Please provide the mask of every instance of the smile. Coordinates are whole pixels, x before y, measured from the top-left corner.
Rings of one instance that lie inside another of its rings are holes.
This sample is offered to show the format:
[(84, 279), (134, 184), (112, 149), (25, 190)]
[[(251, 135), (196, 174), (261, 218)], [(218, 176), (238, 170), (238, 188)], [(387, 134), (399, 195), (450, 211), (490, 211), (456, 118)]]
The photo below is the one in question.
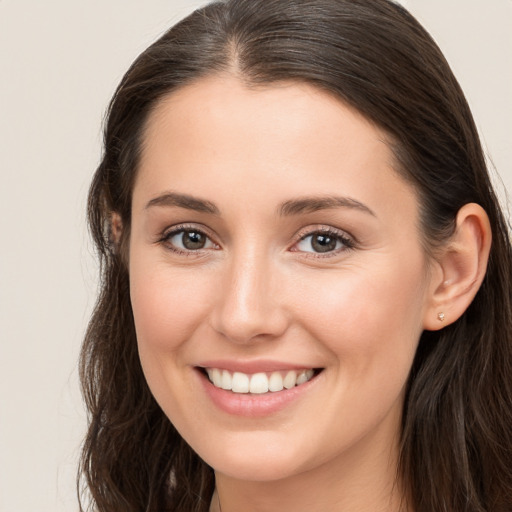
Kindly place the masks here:
[(284, 389), (288, 390), (301, 385), (311, 380), (315, 374), (315, 369), (307, 369), (283, 371), (276, 371), (267, 373), (263, 372), (248, 374), (240, 372), (231, 372), (225, 369), (213, 368), (206, 368), (206, 372), (211, 383), (217, 388), (230, 391), (240, 394), (263, 394), (271, 392), (278, 392)]

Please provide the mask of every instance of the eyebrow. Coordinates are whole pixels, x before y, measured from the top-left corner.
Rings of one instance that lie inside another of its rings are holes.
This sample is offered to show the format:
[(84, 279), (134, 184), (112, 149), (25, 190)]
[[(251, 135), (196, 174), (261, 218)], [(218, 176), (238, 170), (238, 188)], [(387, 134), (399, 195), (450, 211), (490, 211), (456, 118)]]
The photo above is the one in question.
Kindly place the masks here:
[(215, 204), (209, 201), (198, 198), (185, 194), (181, 194), (173, 192), (167, 192), (152, 199), (146, 204), (145, 209), (157, 206), (162, 207), (177, 207), (217, 215), (221, 213)]
[(350, 197), (330, 196), (313, 196), (287, 201), (282, 204), (278, 211), (281, 216), (289, 216), (307, 213), (312, 213), (319, 210), (341, 208), (339, 207), (346, 208), (356, 209), (376, 217), (375, 213), (368, 207), (364, 204)]
[[(330, 196), (312, 196), (286, 201), (278, 209), (279, 216), (291, 216), (306, 213), (311, 213), (325, 209), (346, 208), (356, 209), (374, 216), (376, 216), (372, 210), (362, 203), (350, 197)], [(220, 210), (213, 202), (185, 194), (171, 192), (167, 192), (152, 199), (146, 204), (145, 209), (153, 207), (178, 207), (215, 215), (220, 215)]]

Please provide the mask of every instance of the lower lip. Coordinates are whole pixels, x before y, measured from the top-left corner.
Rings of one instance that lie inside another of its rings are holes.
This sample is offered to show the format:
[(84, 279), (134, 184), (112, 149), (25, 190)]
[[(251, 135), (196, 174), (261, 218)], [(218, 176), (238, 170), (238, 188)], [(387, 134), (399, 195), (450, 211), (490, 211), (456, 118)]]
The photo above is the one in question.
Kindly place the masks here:
[(215, 387), (202, 371), (197, 370), (202, 384), (205, 391), (214, 404), (220, 409), (228, 414), (249, 417), (264, 417), (279, 412), (308, 393), (317, 381), (318, 375), (316, 375), (309, 381), (293, 388), (289, 389), (284, 389), (278, 392), (270, 392), (262, 394), (245, 394), (237, 393)]

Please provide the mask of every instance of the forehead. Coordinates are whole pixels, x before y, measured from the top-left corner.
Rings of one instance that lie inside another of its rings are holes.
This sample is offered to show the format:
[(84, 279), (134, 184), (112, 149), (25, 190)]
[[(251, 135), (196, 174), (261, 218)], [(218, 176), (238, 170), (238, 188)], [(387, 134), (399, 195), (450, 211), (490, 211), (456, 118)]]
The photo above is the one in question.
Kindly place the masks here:
[[(170, 93), (158, 102), (150, 115), (144, 131), (144, 149), (149, 150), (166, 137), (165, 131), (173, 133), (173, 140), (190, 143), (200, 142), (202, 150), (214, 147), (223, 147), (226, 142), (232, 146), (243, 142), (245, 150), (256, 149), (263, 144), (288, 142), (306, 137), (317, 145), (328, 145), (335, 142), (341, 150), (350, 145), (350, 153), (354, 154), (358, 149), (353, 142), (369, 143), (370, 139), (377, 145), (387, 145), (387, 135), (358, 112), (329, 93), (306, 83), (290, 82), (280, 82), (262, 85), (250, 86), (231, 75), (215, 75), (197, 81)], [(387, 152), (388, 147), (382, 147), (382, 153)], [(341, 131), (346, 135), (340, 139)], [(349, 130), (353, 137), (347, 137)]]
[[(251, 187), (266, 186), (265, 200), (286, 201), (291, 196), (333, 193), (355, 196), (366, 202), (387, 188), (399, 188), (415, 200), (413, 191), (394, 170), (395, 162), (386, 134), (358, 112), (331, 95), (310, 85), (300, 83), (280, 83), (251, 89), (233, 76), (216, 76), (202, 79), (164, 97), (155, 107), (145, 128), (141, 163), (133, 197), (156, 195), (166, 189), (177, 189), (181, 192), (198, 194), (204, 196), (240, 185), (242, 196), (238, 199), (258, 204), (258, 193), (251, 194)], [(390, 195), (398, 190), (386, 190)]]

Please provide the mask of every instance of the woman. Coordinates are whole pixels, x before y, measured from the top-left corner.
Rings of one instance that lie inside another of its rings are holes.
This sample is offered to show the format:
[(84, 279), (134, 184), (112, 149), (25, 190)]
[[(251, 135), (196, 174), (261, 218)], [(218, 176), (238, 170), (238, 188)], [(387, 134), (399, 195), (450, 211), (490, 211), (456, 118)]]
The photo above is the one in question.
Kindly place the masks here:
[(102, 261), (102, 291), (85, 339), (80, 372), (91, 419), (80, 467), (98, 511), (269, 511), (278, 510), (494, 511), (512, 508), (512, 274), (512, 253), (507, 226), (491, 186), (477, 132), (461, 90), (435, 43), (403, 8), (386, 0), (230, 0), (211, 4), (189, 16), (141, 54), (124, 77), (112, 101), (105, 130), (105, 152), (89, 193), (89, 221)]

